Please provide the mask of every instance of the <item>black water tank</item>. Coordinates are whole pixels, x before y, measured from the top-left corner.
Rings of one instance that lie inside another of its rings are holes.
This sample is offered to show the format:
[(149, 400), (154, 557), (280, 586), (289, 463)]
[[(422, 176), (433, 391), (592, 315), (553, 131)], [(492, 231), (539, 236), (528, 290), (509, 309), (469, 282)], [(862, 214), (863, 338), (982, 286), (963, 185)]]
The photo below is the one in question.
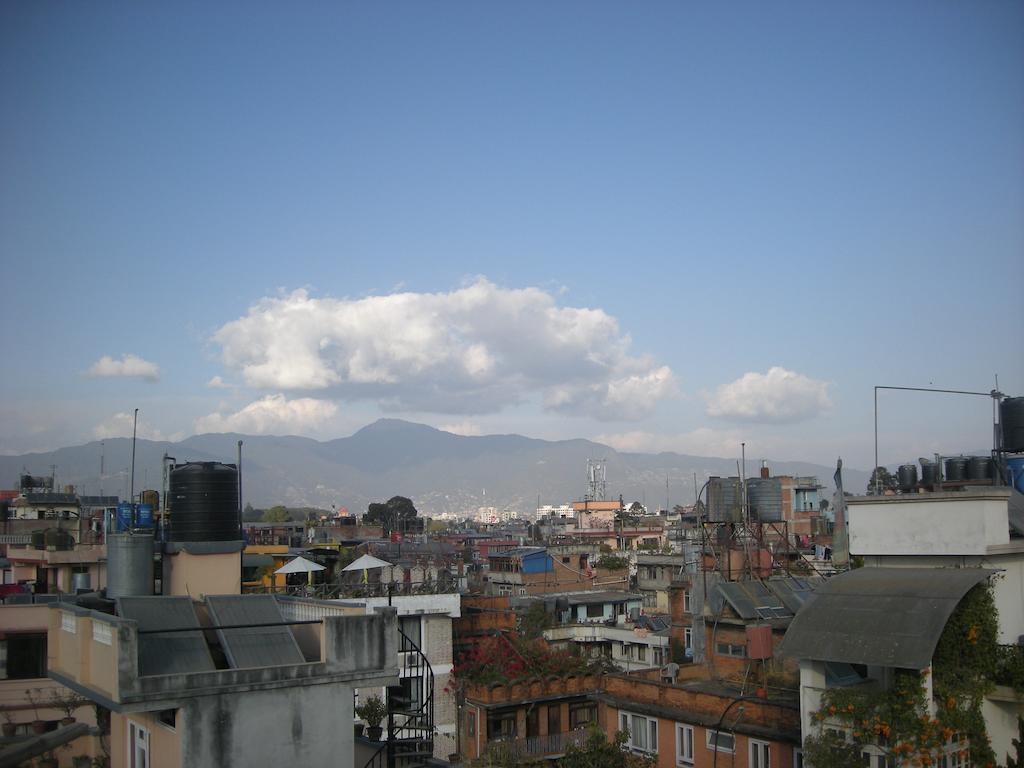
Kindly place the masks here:
[(238, 516), (238, 476), (236, 465), (213, 462), (192, 462), (175, 466), (171, 473), (169, 490), (170, 516), (169, 540), (179, 542), (235, 541), (240, 539)]
[(952, 457), (945, 460), (945, 479), (949, 482), (959, 482), (967, 479), (968, 458), (961, 456), (959, 457)]
[(916, 465), (912, 464), (901, 465), (898, 469), (898, 484), (901, 491), (907, 492), (913, 490), (917, 485), (918, 475)]
[(922, 485), (929, 486), (936, 484), (939, 480), (939, 465), (933, 462), (927, 461), (922, 461)]
[(969, 459), (967, 471), (967, 476), (969, 480), (983, 480), (992, 478), (992, 460), (990, 456), (974, 456)]
[(1003, 450), (1012, 453), (1024, 453), (1024, 397), (1005, 398), (1000, 405), (1000, 420), (1002, 428)]

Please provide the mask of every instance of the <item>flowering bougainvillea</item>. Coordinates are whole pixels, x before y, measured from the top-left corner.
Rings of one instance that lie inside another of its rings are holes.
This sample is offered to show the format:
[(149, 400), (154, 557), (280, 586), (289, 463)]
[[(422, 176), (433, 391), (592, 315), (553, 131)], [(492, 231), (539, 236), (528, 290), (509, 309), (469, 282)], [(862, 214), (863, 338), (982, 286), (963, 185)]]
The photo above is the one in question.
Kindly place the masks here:
[(510, 684), (533, 678), (558, 677), (586, 674), (597, 670), (597, 664), (571, 651), (553, 650), (544, 639), (527, 639), (519, 635), (500, 634), (483, 640), (461, 655), (454, 666), (447, 690), (453, 690), (460, 685), (475, 684)]

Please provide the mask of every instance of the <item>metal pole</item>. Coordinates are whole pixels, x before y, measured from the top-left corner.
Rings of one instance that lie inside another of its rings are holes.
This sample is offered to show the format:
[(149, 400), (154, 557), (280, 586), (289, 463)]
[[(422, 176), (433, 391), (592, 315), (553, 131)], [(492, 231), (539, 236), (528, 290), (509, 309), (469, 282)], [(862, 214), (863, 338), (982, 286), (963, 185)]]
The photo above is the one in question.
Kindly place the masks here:
[(879, 386), (874, 386), (874, 464), (875, 486), (875, 495), (879, 495), (879, 479), (877, 470), (878, 466), (878, 392)]
[(131, 466), (130, 479), (129, 502), (134, 504), (134, 478), (135, 464), (136, 446), (137, 420), (138, 408), (134, 408), (133, 428), (132, 447)]

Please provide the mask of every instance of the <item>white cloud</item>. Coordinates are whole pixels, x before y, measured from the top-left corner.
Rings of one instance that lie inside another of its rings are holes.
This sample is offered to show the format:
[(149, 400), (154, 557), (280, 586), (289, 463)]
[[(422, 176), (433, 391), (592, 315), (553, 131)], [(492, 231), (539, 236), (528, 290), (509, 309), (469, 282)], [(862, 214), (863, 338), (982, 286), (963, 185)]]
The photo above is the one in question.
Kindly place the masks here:
[(232, 386), (224, 381), (221, 376), (215, 375), (208, 381), (206, 385), (208, 388), (219, 389), (231, 389)]
[(631, 431), (598, 435), (593, 439), (610, 446), (621, 452), (648, 453), (671, 452), (701, 456), (726, 457), (737, 455), (740, 451), (740, 444), (745, 438), (737, 431), (698, 428), (689, 432), (676, 434), (661, 434), (644, 431)]
[[(134, 416), (133, 412), (119, 412), (94, 427), (92, 431), (94, 439), (103, 439), (132, 436)], [(136, 434), (137, 438), (159, 441), (169, 440), (174, 441), (181, 439), (182, 433), (167, 435), (147, 422), (144, 418), (140, 417), (137, 423)]]
[(194, 425), (197, 434), (207, 433), (236, 432), (251, 434), (298, 434), (315, 429), (338, 412), (338, 407), (334, 402), (309, 398), (287, 399), (283, 394), (274, 394), (250, 403), (235, 413), (213, 413), (199, 418)]
[(86, 375), (93, 377), (137, 377), (156, 382), (159, 378), (159, 367), (155, 364), (132, 354), (123, 354), (120, 360), (116, 360), (109, 356), (103, 356), (86, 371)]
[(459, 422), (441, 425), (437, 428), (443, 431), (462, 436), (479, 436), (483, 434), (481, 426), (475, 422), (469, 421), (463, 421)]
[(491, 413), (536, 397), (549, 409), (588, 414), (603, 419), (635, 419), (651, 414), (657, 401), (676, 392), (673, 373), (649, 358), (629, 354), (631, 339), (620, 330), (616, 319), (601, 309), (558, 307), (554, 294), (539, 288), (506, 289), (480, 278), (448, 293), (398, 293), (355, 300), (311, 297), (305, 290), (259, 301), (245, 316), (224, 325), (213, 336), (229, 369), (239, 370), (248, 386), (296, 391), (326, 391), (348, 399), (376, 401), (383, 409), (437, 413)]
[(812, 418), (831, 407), (827, 383), (778, 367), (771, 367), (766, 374), (748, 372), (735, 381), (721, 386), (708, 398), (707, 411), (708, 415), (734, 421), (778, 424), (802, 421)]

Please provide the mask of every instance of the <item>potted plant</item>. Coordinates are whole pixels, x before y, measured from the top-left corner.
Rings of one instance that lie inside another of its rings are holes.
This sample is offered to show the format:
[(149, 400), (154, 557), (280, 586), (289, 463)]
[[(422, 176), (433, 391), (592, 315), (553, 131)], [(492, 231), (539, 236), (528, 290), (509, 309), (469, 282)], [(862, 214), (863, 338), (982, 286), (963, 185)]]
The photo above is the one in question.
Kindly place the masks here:
[(69, 725), (75, 722), (74, 712), (79, 708), (87, 704), (88, 700), (72, 691), (62, 691), (58, 689), (54, 689), (51, 693), (48, 703), (52, 708), (63, 711), (65, 715), (60, 721), (62, 725)]
[(388, 712), (382, 698), (376, 695), (372, 695), (367, 698), (365, 702), (356, 707), (356, 715), (366, 721), (368, 727), (367, 732), (370, 739), (376, 741), (380, 741), (382, 734), (382, 730), (381, 723)]
[(17, 730), (17, 726), (13, 719), (13, 715), (8, 710), (2, 710), (0, 714), (3, 718), (2, 731), (3, 736), (9, 738), (14, 736)]
[(25, 695), (32, 708), (35, 715), (35, 720), (30, 724), (34, 733), (44, 733), (47, 729), (48, 723), (39, 717), (38, 708), (40, 702), (33, 693), (32, 689), (26, 689)]

